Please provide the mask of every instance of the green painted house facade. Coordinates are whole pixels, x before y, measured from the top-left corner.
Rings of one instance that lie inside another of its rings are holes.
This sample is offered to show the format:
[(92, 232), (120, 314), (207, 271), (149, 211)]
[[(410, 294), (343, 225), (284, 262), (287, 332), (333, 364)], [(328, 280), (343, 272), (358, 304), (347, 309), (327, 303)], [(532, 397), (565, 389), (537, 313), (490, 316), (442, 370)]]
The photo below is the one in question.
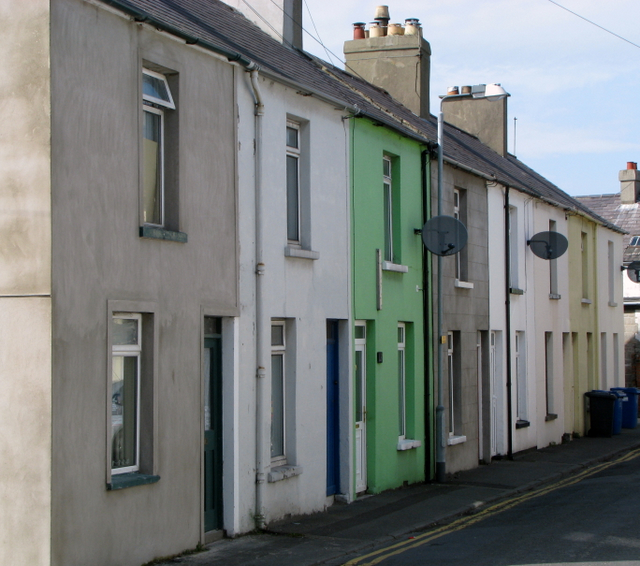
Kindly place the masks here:
[(424, 270), (423, 246), (419, 230), (429, 216), (428, 158), (423, 160), (424, 146), (417, 140), (401, 135), (366, 118), (353, 118), (351, 122), (351, 184), (353, 281), (352, 296), (354, 324), (354, 365), (355, 475), (356, 493), (373, 493), (429, 479), (430, 445), (424, 432), (433, 429), (429, 424), (430, 411), (425, 410), (425, 403), (430, 397), (432, 380), (425, 348), (425, 336), (431, 335), (426, 328), (425, 301), (429, 304), (428, 275)]

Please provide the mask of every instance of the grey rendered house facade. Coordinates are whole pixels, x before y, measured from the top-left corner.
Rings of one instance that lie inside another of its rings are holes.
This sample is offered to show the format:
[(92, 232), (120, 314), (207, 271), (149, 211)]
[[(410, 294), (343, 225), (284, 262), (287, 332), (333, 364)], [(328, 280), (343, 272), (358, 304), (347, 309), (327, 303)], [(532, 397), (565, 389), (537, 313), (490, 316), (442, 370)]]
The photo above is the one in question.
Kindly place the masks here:
[[(192, 47), (108, 7), (76, 0), (3, 3), (12, 33), (3, 34), (3, 50), (9, 55), (2, 81), (2, 278), (0, 305), (3, 320), (14, 320), (3, 332), (2, 361), (5, 390), (1, 420), (3, 433), (0, 493), (3, 531), (0, 558), (3, 564), (90, 564), (136, 564), (197, 545), (205, 528), (203, 508), (204, 476), (202, 462), (206, 424), (215, 434), (223, 419), (220, 398), (230, 394), (228, 345), (220, 348), (220, 336), (233, 336), (234, 318), (238, 313), (237, 205), (234, 106), (234, 67), (222, 58)], [(209, 370), (218, 395), (208, 392), (203, 367)]]

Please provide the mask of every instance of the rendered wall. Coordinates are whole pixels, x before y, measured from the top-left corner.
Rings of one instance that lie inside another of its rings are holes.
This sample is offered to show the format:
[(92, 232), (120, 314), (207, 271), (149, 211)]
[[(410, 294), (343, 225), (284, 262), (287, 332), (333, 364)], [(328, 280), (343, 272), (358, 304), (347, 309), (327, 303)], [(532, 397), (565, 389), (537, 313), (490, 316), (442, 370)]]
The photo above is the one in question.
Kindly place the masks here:
[[(573, 396), (573, 432), (582, 436), (588, 432), (589, 426), (584, 408), (584, 393), (600, 387), (599, 335), (597, 321), (597, 274), (593, 266), (597, 266), (596, 255), (596, 224), (580, 216), (568, 216), (569, 241), (568, 256), (571, 285), (569, 287), (570, 309), (570, 318), (573, 354), (573, 389), (566, 389), (565, 394)], [(583, 232), (587, 234), (587, 241), (589, 245), (588, 261), (592, 267), (589, 271), (587, 281), (591, 298), (583, 300), (583, 288), (581, 240)], [(567, 379), (565, 387), (570, 388), (571, 381)], [(567, 422), (565, 428), (570, 427)]]
[[(367, 490), (375, 493), (425, 479), (425, 420), (426, 416), (424, 404), (425, 382), (431, 374), (424, 364), (423, 280), (421, 236), (413, 231), (423, 225), (423, 208), (421, 170), (421, 149), (420, 144), (364, 120), (353, 120), (352, 129), (353, 163), (352, 167), (353, 253), (353, 291), (354, 319), (367, 321), (367, 425)], [(394, 157), (393, 184), (400, 183), (399, 223), (400, 253), (399, 263), (408, 267), (408, 273), (382, 271), (382, 309), (377, 308), (376, 250), (384, 250), (383, 173), (383, 155)], [(407, 397), (413, 405), (408, 409), (407, 438), (421, 441), (421, 447), (403, 451), (398, 451), (398, 322), (410, 323), (412, 330), (412, 348), (407, 350), (407, 361), (414, 366), (410, 368), (412, 385), (408, 382)], [(378, 362), (376, 352), (381, 352), (383, 362)]]
[[(194, 547), (203, 539), (201, 474), (203, 445), (202, 324), (203, 315), (233, 317), (238, 313), (236, 240), (235, 137), (233, 69), (227, 62), (102, 7), (75, 0), (59, 0), (53, 3), (52, 27), (53, 265), (53, 372), (52, 565), (61, 566), (95, 564), (133, 566)], [(157, 372), (153, 398), (143, 398), (142, 404), (154, 403), (154, 472), (162, 478), (157, 483), (113, 491), (107, 491), (110, 390), (107, 301), (126, 301), (133, 305), (152, 304), (155, 310)], [(177, 140), (178, 148), (180, 230), (189, 235), (186, 244), (140, 237), (141, 70), (144, 61), (177, 72), (173, 85), (179, 119)], [(223, 338), (225, 409), (233, 407), (233, 341), (233, 327), (226, 318)], [(233, 438), (233, 419), (224, 414), (225, 434)]]
[[(296, 88), (282, 85), (260, 74), (258, 82), (264, 105), (262, 124), (262, 198), (257, 203), (254, 155), (255, 124), (254, 103), (248, 73), (237, 73), (239, 158), (240, 318), (240, 338), (238, 483), (239, 495), (235, 533), (255, 529), (256, 499), (256, 442), (261, 442), (266, 456), (261, 472), (265, 474), (264, 508), (266, 523), (291, 515), (321, 511), (334, 502), (334, 496), (326, 497), (326, 440), (327, 320), (339, 320), (341, 486), (340, 491), (347, 499), (352, 497), (350, 447), (350, 390), (348, 378), (351, 370), (350, 330), (346, 322), (350, 317), (349, 281), (350, 277), (348, 165), (348, 121), (341, 120), (345, 112), (313, 97), (301, 95)], [(288, 432), (287, 463), (301, 468), (300, 474), (274, 482), (267, 479), (271, 471), (270, 448), (271, 407), (270, 336), (270, 319), (285, 319), (289, 331), (285, 358), (288, 363), (287, 372), (293, 386), (289, 396), (290, 409), (286, 417), (292, 428)], [(288, 118), (301, 124), (302, 190), (309, 199), (302, 221), (312, 251), (318, 254), (317, 259), (285, 256), (287, 241), (286, 204), (286, 130)], [(257, 438), (256, 415), (257, 360), (256, 355), (256, 206), (263, 232), (263, 258), (265, 269), (261, 284), (265, 318), (260, 329), (267, 343), (263, 361), (266, 372), (262, 386), (266, 409), (263, 414), (261, 438)]]
[(601, 385), (605, 388), (625, 386), (624, 351), (623, 277), (629, 280), (627, 273), (621, 270), (623, 253), (623, 235), (619, 233), (602, 226), (598, 226), (597, 233), (597, 265), (596, 269), (598, 280), (598, 320), (601, 343), (599, 347), (605, 351), (605, 358), (601, 360)]
[(49, 565), (51, 531), (51, 323), (50, 144), (49, 1), (43, 0), (19, 3), (3, 0), (0, 4), (0, 21), (3, 31), (0, 35), (3, 69), (0, 79), (0, 321), (0, 364), (3, 387), (0, 406), (0, 564)]
[[(467, 437), (464, 442), (446, 447), (446, 473), (472, 468), (478, 465), (479, 446), (478, 383), (478, 331), (489, 331), (489, 288), (487, 191), (484, 179), (445, 165), (443, 176), (443, 214), (453, 216), (453, 192), (455, 188), (465, 190), (467, 195), (468, 265), (468, 281), (474, 286), (457, 286), (455, 280), (455, 260), (453, 256), (443, 257), (443, 332), (460, 331), (461, 389), (460, 393), (461, 413), (461, 436)], [(444, 400), (448, 400), (448, 388), (445, 369), (445, 385)], [(437, 181), (437, 171), (432, 174), (433, 187)], [(436, 210), (436, 201), (432, 197), (432, 208)], [(435, 278), (436, 262), (434, 258), (433, 262)], [(445, 418), (447, 413), (445, 405)]]
[[(573, 357), (570, 332), (571, 326), (569, 317), (571, 296), (569, 288), (573, 283), (569, 268), (571, 255), (568, 251), (556, 260), (557, 272), (557, 296), (553, 296), (550, 291), (550, 277), (551, 261), (536, 257), (527, 245), (530, 262), (528, 268), (535, 285), (534, 302), (529, 306), (534, 322), (533, 344), (527, 359), (532, 362), (532, 377), (536, 386), (533, 392), (535, 399), (534, 415), (536, 422), (532, 437), (532, 445), (541, 448), (553, 443), (560, 443), (568, 420), (572, 419), (572, 404), (568, 402), (571, 398), (573, 383)], [(555, 221), (556, 231), (570, 239), (568, 220), (563, 210), (541, 202), (534, 202), (532, 211), (533, 221), (530, 232), (525, 235), (528, 239), (540, 232), (549, 231), (550, 220)], [(545, 360), (545, 333), (550, 333), (552, 345), (552, 372), (547, 384)]]

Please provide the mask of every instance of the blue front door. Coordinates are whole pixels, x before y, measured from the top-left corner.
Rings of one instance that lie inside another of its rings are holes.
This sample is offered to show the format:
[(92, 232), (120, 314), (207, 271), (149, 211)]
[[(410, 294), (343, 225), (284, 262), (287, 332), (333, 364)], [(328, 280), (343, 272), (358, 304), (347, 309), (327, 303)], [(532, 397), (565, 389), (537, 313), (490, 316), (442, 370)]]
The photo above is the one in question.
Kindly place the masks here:
[(339, 457), (339, 361), (338, 334), (338, 321), (330, 320), (327, 323), (327, 490), (326, 495), (333, 495), (340, 492), (339, 477), (340, 462)]

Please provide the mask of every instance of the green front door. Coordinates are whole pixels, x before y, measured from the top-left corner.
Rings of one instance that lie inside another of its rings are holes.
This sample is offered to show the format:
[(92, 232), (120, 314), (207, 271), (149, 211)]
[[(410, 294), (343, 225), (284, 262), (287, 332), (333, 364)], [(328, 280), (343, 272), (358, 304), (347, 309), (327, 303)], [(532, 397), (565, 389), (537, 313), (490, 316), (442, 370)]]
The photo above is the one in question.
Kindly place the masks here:
[(206, 317), (205, 322), (204, 363), (204, 381), (205, 391), (204, 414), (204, 513), (205, 531), (217, 530), (222, 528), (222, 376), (221, 350), (221, 318)]

